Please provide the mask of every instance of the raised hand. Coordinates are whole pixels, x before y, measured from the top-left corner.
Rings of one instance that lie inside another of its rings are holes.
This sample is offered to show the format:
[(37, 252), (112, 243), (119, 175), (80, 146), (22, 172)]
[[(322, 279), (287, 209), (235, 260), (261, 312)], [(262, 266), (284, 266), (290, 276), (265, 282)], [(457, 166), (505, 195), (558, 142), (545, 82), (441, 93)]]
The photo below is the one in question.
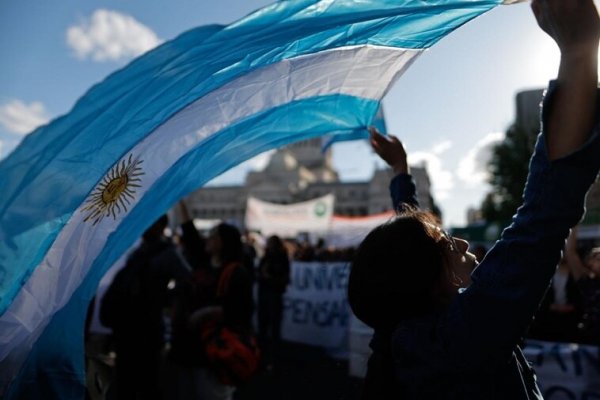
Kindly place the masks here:
[(549, 159), (554, 160), (567, 156), (580, 148), (590, 136), (596, 119), (596, 96), (598, 76), (598, 44), (600, 37), (600, 19), (593, 0), (532, 0), (532, 9), (539, 26), (553, 38), (561, 50), (561, 58), (555, 94), (549, 108), (547, 121), (545, 121), (546, 141)]
[(582, 51), (597, 50), (600, 37), (600, 21), (593, 0), (533, 0), (531, 6), (539, 26), (555, 40), (563, 55)]
[(409, 170), (407, 162), (407, 154), (402, 144), (397, 137), (390, 135), (388, 139), (380, 133), (378, 131), (375, 127), (369, 127), (370, 137), (370, 143), (375, 152), (391, 167), (396, 174), (402, 173), (407, 174)]

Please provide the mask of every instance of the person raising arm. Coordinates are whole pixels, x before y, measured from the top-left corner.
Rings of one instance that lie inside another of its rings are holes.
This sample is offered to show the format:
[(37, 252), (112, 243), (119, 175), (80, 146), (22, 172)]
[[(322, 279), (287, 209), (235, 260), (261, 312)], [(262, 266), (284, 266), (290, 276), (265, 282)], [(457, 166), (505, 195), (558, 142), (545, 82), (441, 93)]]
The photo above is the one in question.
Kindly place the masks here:
[[(551, 82), (542, 111), (542, 128), (530, 166), (522, 204), (509, 227), (478, 266), (465, 241), (448, 235), (430, 215), (418, 209), (414, 189), (405, 161), (407, 155), (398, 139), (387, 139), (372, 131), (372, 147), (398, 173), (389, 186), (398, 217), (373, 230), (360, 245), (351, 269), (348, 288), (348, 299), (353, 312), (375, 331), (371, 346), (373, 353), (369, 361), (363, 399), (389, 398), (391, 394), (404, 399), (542, 399), (534, 374), (518, 346), (524, 335), (555, 271), (569, 231), (583, 216), (585, 194), (597, 176), (600, 165), (600, 140), (597, 130), (597, 62), (600, 21), (592, 0), (533, 0), (532, 7), (538, 23), (557, 43), (562, 53), (558, 80)], [(470, 278), (467, 272), (476, 266)]]

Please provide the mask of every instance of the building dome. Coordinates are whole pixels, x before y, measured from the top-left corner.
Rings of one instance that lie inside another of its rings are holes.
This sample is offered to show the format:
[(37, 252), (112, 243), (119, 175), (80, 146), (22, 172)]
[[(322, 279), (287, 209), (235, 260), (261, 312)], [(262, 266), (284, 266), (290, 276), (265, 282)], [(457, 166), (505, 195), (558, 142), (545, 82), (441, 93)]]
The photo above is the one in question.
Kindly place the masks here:
[(290, 171), (298, 168), (299, 164), (295, 157), (287, 151), (278, 151), (273, 154), (270, 160), (265, 169), (267, 172), (280, 171)]

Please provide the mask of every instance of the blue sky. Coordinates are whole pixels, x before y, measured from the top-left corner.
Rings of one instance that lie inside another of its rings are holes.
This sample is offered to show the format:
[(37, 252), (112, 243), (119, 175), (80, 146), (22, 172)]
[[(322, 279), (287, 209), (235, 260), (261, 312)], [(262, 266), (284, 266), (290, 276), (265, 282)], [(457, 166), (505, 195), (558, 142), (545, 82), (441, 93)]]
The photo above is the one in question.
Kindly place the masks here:
[[(478, 205), (488, 189), (482, 164), (490, 144), (498, 140), (514, 118), (514, 95), (521, 90), (543, 87), (556, 72), (559, 55), (553, 44), (538, 28), (527, 4), (499, 7), (466, 25), (443, 40), (419, 58), (394, 86), (384, 100), (388, 129), (404, 141), (413, 164), (426, 161), (433, 181), (434, 193), (444, 212), (446, 224), (463, 225), (466, 207)], [(132, 0), (111, 1), (103, 0), (50, 2), (43, 0), (25, 0), (20, 2), (0, 1), (0, 102), (0, 158), (5, 157), (24, 136), (36, 126), (69, 111), (76, 100), (89, 88), (142, 52), (195, 26), (213, 23), (227, 24), (270, 2), (261, 0), (226, 0), (212, 1), (172, 0), (168, 2)], [(370, 177), (374, 167), (383, 165), (363, 141), (333, 145), (334, 162), (344, 180), (364, 180)], [(216, 179), (221, 183), (240, 183), (248, 168), (259, 168), (267, 160), (263, 155)]]

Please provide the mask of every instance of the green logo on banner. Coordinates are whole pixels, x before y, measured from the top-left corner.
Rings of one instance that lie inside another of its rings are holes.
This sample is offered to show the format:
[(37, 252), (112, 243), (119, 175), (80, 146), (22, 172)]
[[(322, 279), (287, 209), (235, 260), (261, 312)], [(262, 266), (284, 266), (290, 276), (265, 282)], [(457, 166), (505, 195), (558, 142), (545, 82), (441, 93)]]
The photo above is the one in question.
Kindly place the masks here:
[(320, 201), (316, 203), (314, 207), (314, 212), (317, 217), (322, 217), (326, 214), (327, 210), (327, 206), (324, 202)]

